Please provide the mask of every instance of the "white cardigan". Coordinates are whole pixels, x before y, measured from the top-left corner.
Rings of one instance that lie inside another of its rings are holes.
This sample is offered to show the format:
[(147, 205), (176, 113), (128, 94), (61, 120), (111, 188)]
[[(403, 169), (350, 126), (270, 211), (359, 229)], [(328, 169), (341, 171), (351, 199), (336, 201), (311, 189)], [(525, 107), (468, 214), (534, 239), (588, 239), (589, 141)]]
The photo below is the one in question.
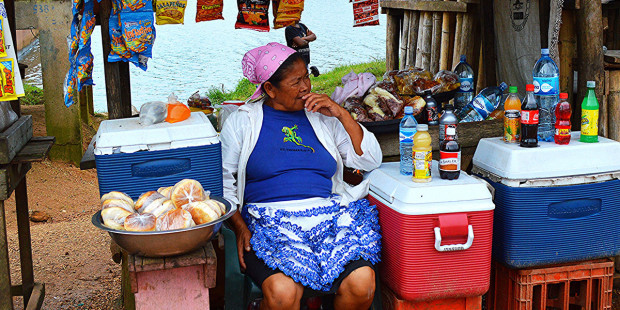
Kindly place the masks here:
[[(321, 114), (305, 111), (309, 121), (320, 142), (337, 162), (337, 169), (332, 179), (332, 193), (342, 196), (341, 205), (346, 205), (350, 202), (360, 199), (367, 195), (369, 186), (368, 179), (354, 187), (350, 186), (343, 181), (343, 172), (344, 166), (369, 171), (380, 166), (382, 159), (382, 153), (375, 136), (361, 125), (363, 136), (361, 147), (363, 152), (361, 156), (356, 154), (348, 134), (339, 120), (334, 117), (328, 117)], [(261, 129), (263, 118), (262, 101), (245, 104), (229, 116), (225, 122), (220, 136), (222, 144), (223, 189), (224, 197), (235, 206), (243, 202), (246, 174), (246, 166), (249, 158), (257, 142)]]

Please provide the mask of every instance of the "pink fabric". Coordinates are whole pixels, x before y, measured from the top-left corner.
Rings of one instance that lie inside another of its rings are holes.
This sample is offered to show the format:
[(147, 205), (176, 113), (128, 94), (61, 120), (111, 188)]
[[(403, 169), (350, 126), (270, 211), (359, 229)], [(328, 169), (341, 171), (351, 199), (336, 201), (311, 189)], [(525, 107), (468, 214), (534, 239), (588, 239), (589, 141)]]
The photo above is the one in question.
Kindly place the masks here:
[(272, 42), (265, 45), (248, 51), (243, 57), (242, 62), (243, 75), (252, 83), (258, 85), (256, 90), (250, 99), (257, 99), (262, 93), (262, 84), (270, 78), (273, 74), (288, 57), (296, 51), (280, 43)]
[(376, 82), (376, 78), (373, 74), (368, 72), (357, 74), (353, 70), (341, 79), (345, 87), (336, 87), (335, 91), (332, 94), (330, 98), (339, 104), (342, 104), (347, 98), (351, 96), (355, 96), (362, 97), (371, 86)]

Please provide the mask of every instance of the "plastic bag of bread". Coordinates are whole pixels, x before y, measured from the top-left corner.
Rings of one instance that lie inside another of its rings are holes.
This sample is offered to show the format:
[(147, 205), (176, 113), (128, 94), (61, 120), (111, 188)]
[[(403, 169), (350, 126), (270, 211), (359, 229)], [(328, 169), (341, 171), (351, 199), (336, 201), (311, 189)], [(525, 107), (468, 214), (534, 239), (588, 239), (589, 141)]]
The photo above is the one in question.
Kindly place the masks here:
[(170, 198), (170, 194), (173, 187), (174, 186), (171, 186), (167, 187), (161, 187), (156, 191), (165, 197), (169, 199)]
[(139, 213), (143, 213), (145, 208), (150, 204), (156, 200), (158, 199), (165, 198), (164, 196), (156, 191), (150, 191), (141, 195), (136, 202), (134, 207)]
[[(416, 116), (421, 115), (422, 112), (425, 111), (426, 102), (425, 101), (422, 97), (418, 96), (402, 96), (403, 102), (404, 102), (404, 106), (412, 106), (413, 108), (413, 115)], [(397, 114), (396, 118), (402, 118), (404, 115), (404, 107), (399, 114)]]
[(149, 102), (143, 104), (140, 109), (139, 116), (139, 123), (144, 126), (147, 126), (165, 121), (167, 114), (167, 104), (161, 101), (155, 101)]
[(208, 200), (204, 201), (199, 201), (190, 203), (183, 207), (188, 211), (191, 215), (194, 222), (199, 225), (211, 222), (217, 219), (221, 216), (221, 211), (218, 205), (212, 202), (214, 200)]
[(453, 72), (445, 70), (441, 70), (435, 74), (434, 79), (436, 82), (440, 83), (440, 87), (433, 92), (438, 93), (448, 92), (456, 89), (460, 87), (459, 79), (457, 74)]
[(140, 232), (151, 231), (155, 231), (156, 227), (156, 218), (153, 214), (147, 213), (143, 214), (133, 213), (125, 218), (124, 225), (125, 230), (130, 231)]
[(161, 216), (169, 211), (176, 209), (176, 208), (170, 199), (165, 201), (149, 212), (152, 214), (156, 217), (160, 217)]
[(174, 209), (157, 218), (156, 225), (156, 229), (159, 231), (164, 231), (169, 230), (189, 228), (195, 226), (195, 222), (193, 221), (192, 216), (188, 211), (181, 209)]
[(170, 195), (170, 199), (178, 209), (184, 205), (196, 201), (202, 201), (209, 198), (209, 195), (204, 190), (202, 186), (198, 181), (190, 179), (184, 179), (177, 183), (173, 188)]
[(107, 200), (114, 199), (118, 199), (123, 200), (129, 203), (132, 207), (134, 206), (134, 202), (129, 195), (126, 194), (121, 192), (115, 191), (113, 191), (103, 195), (101, 198), (101, 203), (102, 203)]
[(169, 199), (165, 197), (161, 197), (152, 201), (148, 204), (143, 206), (143, 207), (140, 213), (153, 213), (154, 211), (155, 210), (161, 207), (162, 207), (163, 203)]
[(103, 202), (102, 207), (101, 215), (103, 220), (104, 225), (110, 228), (120, 230), (124, 230), (124, 225), (126, 217), (130, 215), (135, 213), (132, 205), (127, 202), (123, 200), (117, 199), (110, 199)]
[(351, 96), (344, 101), (343, 106), (351, 115), (353, 119), (359, 122), (371, 122), (372, 120), (363, 106), (362, 98), (355, 96)]

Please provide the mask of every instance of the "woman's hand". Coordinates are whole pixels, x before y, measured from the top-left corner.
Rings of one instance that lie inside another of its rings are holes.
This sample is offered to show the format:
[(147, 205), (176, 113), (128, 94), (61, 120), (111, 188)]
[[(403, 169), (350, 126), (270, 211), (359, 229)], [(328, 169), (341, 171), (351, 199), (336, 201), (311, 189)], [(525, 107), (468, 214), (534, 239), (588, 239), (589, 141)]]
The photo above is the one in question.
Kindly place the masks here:
[(339, 119), (343, 116), (349, 114), (346, 110), (335, 102), (328, 96), (324, 94), (308, 93), (301, 98), (305, 101), (305, 109), (310, 112), (318, 112), (322, 114), (327, 116), (339, 118)]
[(237, 211), (229, 220), (230, 223), (235, 233), (236, 237), (237, 247), (240, 266), (242, 271), (245, 271), (246, 265), (244, 259), (244, 251), (248, 253), (251, 249), (250, 241), (252, 234), (243, 220), (239, 211)]

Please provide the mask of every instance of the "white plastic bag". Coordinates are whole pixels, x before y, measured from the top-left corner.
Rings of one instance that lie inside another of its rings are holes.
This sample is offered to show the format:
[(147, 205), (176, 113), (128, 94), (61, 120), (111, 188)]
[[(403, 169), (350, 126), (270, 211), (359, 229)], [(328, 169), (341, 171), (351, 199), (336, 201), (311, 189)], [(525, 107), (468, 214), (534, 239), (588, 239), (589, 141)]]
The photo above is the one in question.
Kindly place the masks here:
[(10, 103), (5, 101), (6, 102), (0, 102), (0, 132), (7, 128), (17, 120), (18, 118), (17, 114), (13, 111), (10, 105)]
[(141, 125), (146, 126), (162, 122), (166, 119), (167, 115), (167, 103), (160, 101), (154, 101), (152, 102), (148, 102), (142, 105), (140, 109), (139, 117), (139, 121)]

